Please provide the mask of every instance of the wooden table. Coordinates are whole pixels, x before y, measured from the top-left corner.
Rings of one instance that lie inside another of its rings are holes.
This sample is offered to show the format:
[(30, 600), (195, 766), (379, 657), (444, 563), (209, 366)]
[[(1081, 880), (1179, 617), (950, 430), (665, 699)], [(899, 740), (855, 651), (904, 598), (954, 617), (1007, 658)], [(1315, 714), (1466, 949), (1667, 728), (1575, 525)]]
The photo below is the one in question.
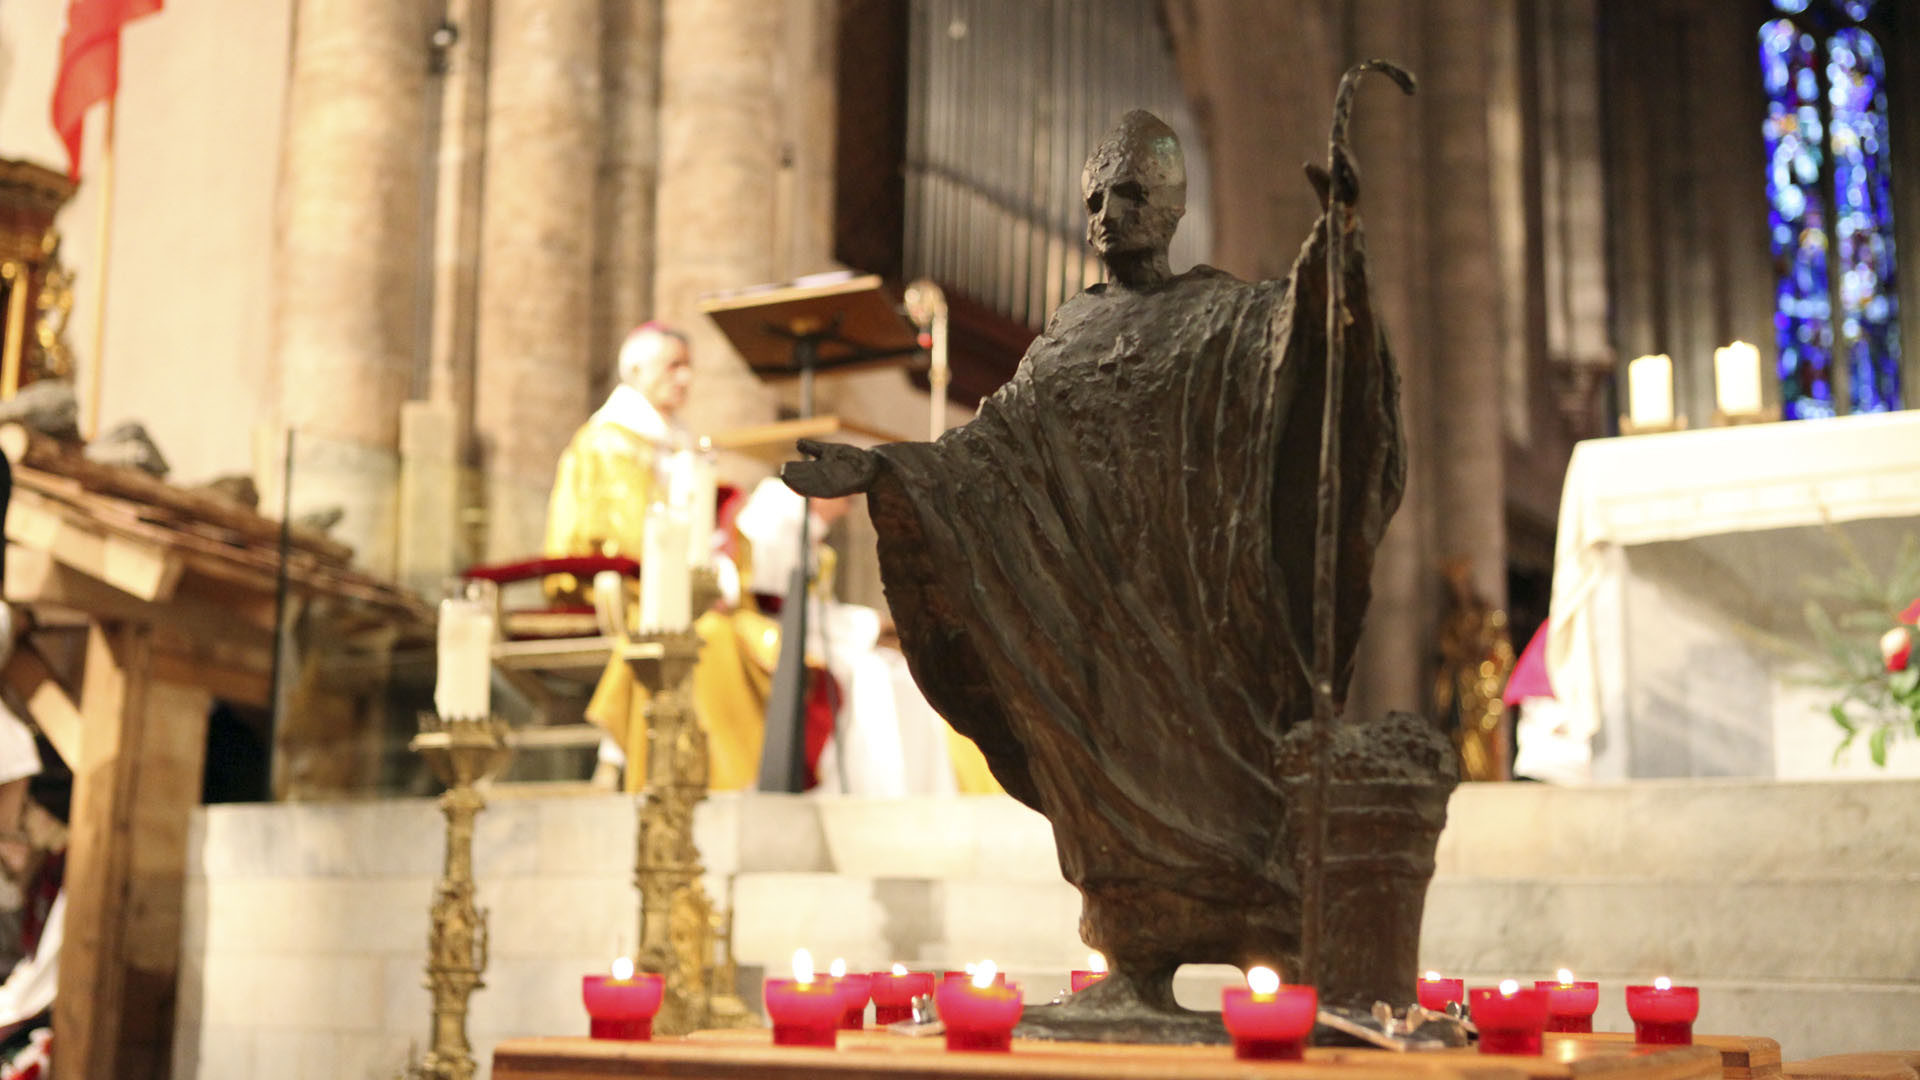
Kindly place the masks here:
[[(1772, 1080), (1782, 1075), (1781, 1047), (1777, 1041), (1769, 1038), (1740, 1036), (1695, 1035), (1695, 1045), (1707, 1046), (1722, 1054), (1722, 1080)], [(1576, 1037), (1588, 1041), (1631, 1045), (1632, 1035), (1625, 1033), (1597, 1033)]]
[(1177, 1047), (1016, 1041), (1012, 1054), (947, 1053), (940, 1038), (909, 1038), (878, 1032), (842, 1032), (838, 1050), (773, 1047), (765, 1030), (733, 1033), (701, 1033), (685, 1038), (634, 1044), (576, 1038), (523, 1039), (501, 1043), (494, 1053), (494, 1080), (601, 1080), (612, 1077), (648, 1077), (681, 1080), (813, 1080), (826, 1077), (883, 1080), (1155, 1080), (1242, 1080), (1266, 1076), (1306, 1080), (1712, 1080), (1721, 1075), (1721, 1054), (1711, 1047), (1639, 1047), (1628, 1042), (1550, 1037), (1545, 1054), (1535, 1058), (1485, 1055), (1470, 1050), (1407, 1054), (1370, 1050), (1310, 1050), (1304, 1063), (1237, 1062), (1226, 1047)]

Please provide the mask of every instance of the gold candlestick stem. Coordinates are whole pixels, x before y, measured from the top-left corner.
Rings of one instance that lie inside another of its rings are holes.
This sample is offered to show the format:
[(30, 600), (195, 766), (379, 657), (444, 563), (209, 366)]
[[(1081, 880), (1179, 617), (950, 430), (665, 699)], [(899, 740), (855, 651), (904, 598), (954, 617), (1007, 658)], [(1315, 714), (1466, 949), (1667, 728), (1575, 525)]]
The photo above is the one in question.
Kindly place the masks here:
[(480, 988), (488, 957), (487, 912), (477, 907), (472, 855), (475, 818), (486, 803), (475, 785), (497, 774), (511, 756), (505, 723), (493, 718), (447, 720), (423, 713), (420, 732), (409, 746), (424, 756), (447, 789), (438, 801), (447, 821), (445, 864), (431, 908), (425, 985), (432, 994), (431, 1044), (427, 1055), (409, 1074), (429, 1080), (471, 1080), (476, 1066), (466, 1030), (469, 997)]
[(749, 1025), (755, 1021), (733, 987), (730, 919), (720, 924), (701, 880), (703, 869), (693, 833), (694, 810), (707, 794), (709, 767), (708, 738), (696, 720), (692, 696), (692, 675), (701, 644), (697, 633), (688, 631), (638, 634), (623, 644), (623, 657), (650, 695), (647, 710), (647, 786), (640, 802), (635, 881), (641, 896), (640, 967), (663, 976), (666, 995), (653, 1027), (661, 1034), (683, 1034), (700, 1029)]

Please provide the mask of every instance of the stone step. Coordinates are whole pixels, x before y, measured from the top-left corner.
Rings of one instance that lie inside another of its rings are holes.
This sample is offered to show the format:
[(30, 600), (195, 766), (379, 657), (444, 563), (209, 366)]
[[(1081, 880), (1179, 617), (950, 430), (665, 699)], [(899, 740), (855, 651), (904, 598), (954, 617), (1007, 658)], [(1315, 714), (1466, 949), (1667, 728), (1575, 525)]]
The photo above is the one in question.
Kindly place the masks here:
[[(1426, 967), (1545, 978), (1563, 964), (1590, 977), (1650, 979), (1659, 974), (1739, 980), (1821, 980), (1842, 973), (1855, 982), (1920, 981), (1920, 921), (1892, 915), (1920, 909), (1920, 879), (1731, 882), (1441, 877), (1431, 886), (1423, 926), (1421, 963)], [(1083, 964), (1087, 948), (1078, 940), (1079, 893), (1062, 882), (903, 879), (784, 873), (741, 875), (733, 880), (736, 955), (781, 970), (796, 947), (807, 947), (818, 957), (843, 956), (858, 967), (883, 968), (894, 962), (949, 965), (989, 957), (1003, 966), (1064, 970)]]
[(1920, 980), (1920, 923), (1905, 914), (1920, 908), (1920, 877), (1746, 882), (1472, 878), (1441, 876), (1431, 885), (1422, 928), (1422, 965), (1442, 969), (1547, 975), (1564, 964), (1588, 977), (1713, 976), (1726, 979), (1817, 980), (1837, 976), (1865, 982)]
[(1629, 878), (1708, 881), (1901, 877), (1920, 867), (1920, 829), (1914, 828), (1920, 781), (1888, 780), (1792, 783), (1698, 779), (1568, 788), (1534, 784), (1469, 784), (1455, 792), (1437, 854), (1440, 875), (1527, 878)]

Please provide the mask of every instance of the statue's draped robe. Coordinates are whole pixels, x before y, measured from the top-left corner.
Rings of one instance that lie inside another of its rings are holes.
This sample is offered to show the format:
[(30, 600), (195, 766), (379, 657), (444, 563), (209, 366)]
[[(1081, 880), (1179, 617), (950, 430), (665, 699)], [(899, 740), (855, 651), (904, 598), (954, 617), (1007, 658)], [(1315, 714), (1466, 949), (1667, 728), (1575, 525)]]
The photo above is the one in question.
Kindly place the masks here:
[[(1274, 761), (1277, 740), (1312, 713), (1305, 663), (1310, 654), (1315, 496), (1326, 367), (1324, 263), (1318, 238), (1307, 243), (1288, 281), (1250, 284), (1206, 267), (1146, 289), (1096, 285), (1066, 303), (1031, 347), (1011, 382), (982, 404), (978, 419), (932, 443), (884, 445), (870, 499), (887, 591), (913, 672), (937, 710), (978, 743), (1006, 789), (1053, 820), (1064, 873), (1086, 896), (1085, 937), (1120, 961), (1239, 960), (1255, 949), (1291, 949), (1286, 927), (1297, 925), (1297, 885)], [(1364, 266), (1353, 257), (1347, 282), (1351, 322), (1344, 393), (1338, 686), (1344, 694), (1376, 546), (1404, 485), (1396, 376), (1367, 304)], [(1245, 910), (1257, 928), (1220, 933), (1182, 924), (1197, 910)]]

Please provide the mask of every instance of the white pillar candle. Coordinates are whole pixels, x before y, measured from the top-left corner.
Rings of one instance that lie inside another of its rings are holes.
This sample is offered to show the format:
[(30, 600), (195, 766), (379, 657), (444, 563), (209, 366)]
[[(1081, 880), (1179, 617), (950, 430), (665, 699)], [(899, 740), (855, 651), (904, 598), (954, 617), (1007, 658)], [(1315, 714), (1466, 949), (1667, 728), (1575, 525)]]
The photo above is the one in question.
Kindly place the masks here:
[(712, 556), (714, 530), (716, 526), (717, 472), (707, 441), (703, 437), (700, 450), (690, 454), (690, 492), (688, 500), (689, 541), (687, 559), (691, 567), (707, 567)]
[(1674, 419), (1672, 388), (1672, 361), (1666, 353), (1637, 357), (1628, 364), (1629, 418), (1634, 427), (1655, 428), (1671, 426)]
[(1758, 348), (1742, 341), (1736, 341), (1729, 345), (1715, 350), (1716, 397), (1719, 410), (1723, 415), (1744, 417), (1758, 414), (1762, 409), (1761, 360)]
[(437, 666), (434, 698), (436, 711), (441, 717), (451, 719), (478, 719), (490, 715), (491, 650), (495, 635), (495, 613), (493, 605), (485, 592), (476, 590), (478, 595), (467, 594), (447, 597), (440, 602), (437, 644)]
[(686, 508), (669, 504), (656, 504), (648, 515), (643, 536), (640, 629), (647, 632), (683, 630), (690, 622), (691, 586), (688, 561), (688, 521)]

